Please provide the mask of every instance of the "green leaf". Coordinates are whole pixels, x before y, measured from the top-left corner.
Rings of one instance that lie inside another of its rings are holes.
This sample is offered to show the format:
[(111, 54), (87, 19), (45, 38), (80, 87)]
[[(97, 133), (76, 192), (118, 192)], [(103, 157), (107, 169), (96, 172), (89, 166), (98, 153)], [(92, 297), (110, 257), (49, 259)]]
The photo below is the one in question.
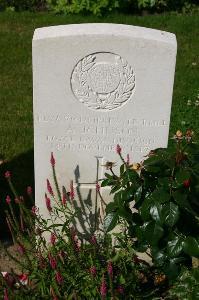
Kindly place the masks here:
[(192, 270), (193, 274), (193, 275), (196, 281), (199, 282), (199, 268), (195, 268)]
[(168, 242), (167, 249), (168, 255), (171, 257), (175, 257), (177, 256), (182, 252), (183, 248), (184, 240), (180, 237), (176, 236), (174, 239)]
[(144, 161), (144, 165), (145, 167), (152, 166), (158, 166), (162, 165), (163, 162), (162, 159), (160, 159), (158, 155), (152, 155), (154, 156), (150, 156), (149, 158)]
[(139, 176), (137, 172), (136, 171), (131, 169), (127, 169), (126, 171), (126, 175), (129, 181), (130, 179), (131, 182), (135, 182), (139, 180)]
[(176, 202), (179, 206), (181, 208), (184, 210), (186, 210), (191, 213), (191, 214), (195, 216), (195, 213), (190, 205), (188, 200), (187, 199), (188, 195), (183, 192), (182, 192), (179, 190), (178, 190), (173, 193), (173, 197)]
[(125, 170), (125, 167), (123, 163), (120, 167), (120, 175), (121, 177), (124, 172)]
[(124, 277), (122, 276), (124, 275), (120, 275), (119, 280), (120, 285), (121, 284), (125, 284), (126, 282)]
[(164, 189), (167, 188), (168, 190), (169, 181), (168, 177), (161, 177), (163, 178), (158, 178), (158, 185), (162, 187), (164, 187)]
[(187, 237), (184, 243), (183, 249), (185, 252), (186, 253), (191, 256), (198, 257), (199, 257), (199, 242), (196, 238), (192, 237)]
[(149, 221), (151, 218), (150, 212), (150, 208), (153, 202), (153, 199), (149, 196), (150, 197), (145, 198), (145, 200), (142, 205), (140, 209), (140, 212), (141, 216), (144, 221)]
[(102, 181), (101, 186), (102, 187), (108, 186), (110, 181), (109, 179), (106, 179)]
[(121, 187), (119, 184), (114, 185), (111, 189), (111, 194), (113, 194), (118, 191)]
[(153, 200), (155, 202), (164, 203), (169, 201), (170, 197), (169, 191), (165, 190), (166, 189), (162, 187), (158, 187), (158, 188), (154, 190), (152, 194), (150, 196)]
[(179, 218), (179, 210), (178, 206), (171, 202), (166, 204), (163, 207), (162, 213), (164, 217), (164, 220), (165, 224), (171, 227), (173, 227), (175, 225)]
[(108, 173), (103, 174), (106, 176), (104, 177), (107, 177), (109, 179), (113, 179), (113, 175), (112, 175)]
[(152, 254), (153, 259), (155, 260), (155, 264), (161, 266), (164, 264), (166, 259), (167, 259), (167, 255), (163, 252), (165, 251), (161, 251), (159, 248), (153, 247), (152, 250), (151, 254)]
[(142, 186), (139, 186), (139, 187), (135, 193), (134, 198), (135, 202), (138, 202), (140, 200), (142, 193)]
[(150, 211), (150, 212), (152, 219), (161, 224), (163, 223), (162, 210), (162, 205), (159, 203), (155, 203), (155, 204), (151, 206)]
[(190, 173), (189, 171), (184, 169), (181, 169), (176, 173), (175, 178), (178, 185), (183, 184), (183, 181), (189, 179), (190, 177)]
[(157, 188), (156, 190), (151, 193), (148, 197), (146, 197), (144, 202), (140, 210), (141, 215), (144, 221), (148, 221), (150, 218), (150, 209), (154, 203), (155, 206), (157, 202), (158, 203), (163, 203), (168, 202), (170, 198), (170, 194), (162, 188)]
[(152, 221), (148, 223), (145, 229), (144, 235), (147, 241), (152, 245), (156, 245), (162, 236), (163, 236), (164, 232), (163, 228), (158, 224)]
[(104, 222), (104, 228), (105, 232), (108, 232), (115, 228), (116, 224), (117, 226), (118, 218), (118, 214), (117, 212), (113, 212), (111, 213), (110, 213), (105, 217)]
[(137, 224), (142, 225), (142, 219), (139, 213), (135, 212), (131, 214), (131, 218), (134, 223)]
[(175, 280), (179, 273), (179, 268), (177, 264), (176, 264), (174, 260), (170, 260), (167, 264), (164, 265), (164, 271), (166, 276), (168, 276), (169, 280), (173, 280), (171, 281)]
[(118, 209), (118, 215), (126, 220), (126, 221), (131, 222), (132, 222), (132, 212), (130, 208), (128, 207), (124, 207), (120, 206)]
[(108, 214), (117, 210), (118, 207), (117, 206), (115, 202), (111, 202), (107, 204), (106, 209), (106, 214)]

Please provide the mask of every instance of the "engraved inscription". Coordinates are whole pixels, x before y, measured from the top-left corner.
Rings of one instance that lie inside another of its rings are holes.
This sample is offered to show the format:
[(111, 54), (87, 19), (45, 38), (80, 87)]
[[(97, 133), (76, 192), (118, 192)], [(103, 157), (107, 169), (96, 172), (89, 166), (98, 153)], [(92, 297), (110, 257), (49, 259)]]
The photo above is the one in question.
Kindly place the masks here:
[(71, 87), (75, 97), (89, 108), (94, 110), (107, 111), (122, 107), (123, 105), (129, 101), (135, 90), (135, 75), (131, 66), (120, 56), (113, 53), (105, 52), (101, 52), (88, 55), (78, 62), (73, 71), (71, 77)]
[[(76, 114), (62, 114), (40, 114), (36, 116), (36, 120), (43, 125), (49, 126), (49, 132), (45, 136), (45, 141), (50, 147), (52, 151), (72, 151), (94, 153), (97, 155), (104, 155), (104, 153), (115, 152), (116, 143), (122, 145), (124, 152), (128, 153), (133, 152), (134, 157), (139, 153), (143, 155), (147, 154), (151, 150), (164, 145), (165, 142), (161, 136), (160, 132), (165, 132), (168, 128), (168, 123), (166, 120), (129, 118), (125, 119), (105, 115), (101, 116), (83, 116)], [(51, 133), (50, 128), (55, 128), (55, 123), (57, 130), (52, 132)], [(61, 129), (59, 134), (59, 128)]]

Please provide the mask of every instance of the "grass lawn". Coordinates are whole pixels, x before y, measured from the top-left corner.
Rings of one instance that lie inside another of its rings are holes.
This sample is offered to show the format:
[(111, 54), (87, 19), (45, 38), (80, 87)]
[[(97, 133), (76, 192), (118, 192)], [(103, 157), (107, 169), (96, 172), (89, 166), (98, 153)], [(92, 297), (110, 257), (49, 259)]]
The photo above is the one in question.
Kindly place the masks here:
[[(199, 15), (183, 15), (177, 14), (151, 15), (142, 17), (138, 16), (128, 16), (120, 14), (115, 14), (104, 17), (82, 16), (58, 16), (47, 13), (33, 14), (35, 13), (0, 13), (0, 102), (1, 106), (0, 111), (0, 155), (8, 162), (1, 165), (0, 174), (8, 168), (15, 174), (14, 179), (24, 190), (26, 185), (33, 184), (33, 130), (32, 99), (32, 68), (31, 45), (33, 33), (35, 28), (39, 27), (62, 24), (100, 22), (118, 23), (136, 25), (168, 31), (176, 34), (178, 43), (178, 50), (173, 101), (171, 120), (170, 134), (173, 134), (177, 129), (191, 127), (196, 131), (199, 127), (199, 106), (195, 105), (199, 91), (199, 74), (198, 70), (199, 62), (198, 56), (199, 50)], [(1, 191), (1, 186), (5, 185), (3, 177), (0, 177), (0, 193)], [(191, 105), (187, 105), (187, 100), (191, 100)]]

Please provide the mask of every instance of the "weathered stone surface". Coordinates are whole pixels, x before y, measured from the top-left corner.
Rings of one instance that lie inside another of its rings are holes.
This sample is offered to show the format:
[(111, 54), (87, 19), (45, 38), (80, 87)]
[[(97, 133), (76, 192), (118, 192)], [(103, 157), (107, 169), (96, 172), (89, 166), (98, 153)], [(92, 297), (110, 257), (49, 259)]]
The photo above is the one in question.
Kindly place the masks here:
[(44, 195), (46, 188), (46, 178), (52, 179), (50, 163), (50, 155), (53, 151), (57, 163), (56, 166), (59, 183), (67, 188), (71, 179), (80, 187), (84, 199), (91, 188), (91, 197), (95, 198), (95, 182), (104, 176), (106, 161), (114, 161), (118, 166), (120, 162), (115, 152), (116, 144), (121, 144), (125, 156), (128, 152), (133, 163), (139, 161), (152, 149), (167, 146), (176, 56), (176, 40), (175, 35), (166, 32), (132, 26), (113, 24), (83, 24), (42, 28), (36, 29), (33, 40), (33, 70), (34, 104), (34, 140), (36, 203), (40, 208), (40, 212), (46, 213)]

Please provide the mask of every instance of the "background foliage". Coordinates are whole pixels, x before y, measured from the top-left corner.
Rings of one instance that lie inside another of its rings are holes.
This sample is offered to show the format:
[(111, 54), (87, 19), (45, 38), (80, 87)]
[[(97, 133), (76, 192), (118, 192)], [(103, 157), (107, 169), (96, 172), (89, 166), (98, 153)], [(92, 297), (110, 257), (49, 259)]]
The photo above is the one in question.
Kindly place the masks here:
[(130, 13), (136, 13), (146, 9), (152, 12), (156, 11), (159, 12), (171, 10), (188, 10), (192, 9), (195, 4), (197, 4), (196, 0), (137, 0), (0, 0), (0, 10), (14, 10), (18, 11), (29, 10), (51, 10), (57, 13), (77, 14), (82, 12), (85, 13), (90, 13), (96, 15), (100, 15), (109, 12), (113, 10), (117, 10)]

